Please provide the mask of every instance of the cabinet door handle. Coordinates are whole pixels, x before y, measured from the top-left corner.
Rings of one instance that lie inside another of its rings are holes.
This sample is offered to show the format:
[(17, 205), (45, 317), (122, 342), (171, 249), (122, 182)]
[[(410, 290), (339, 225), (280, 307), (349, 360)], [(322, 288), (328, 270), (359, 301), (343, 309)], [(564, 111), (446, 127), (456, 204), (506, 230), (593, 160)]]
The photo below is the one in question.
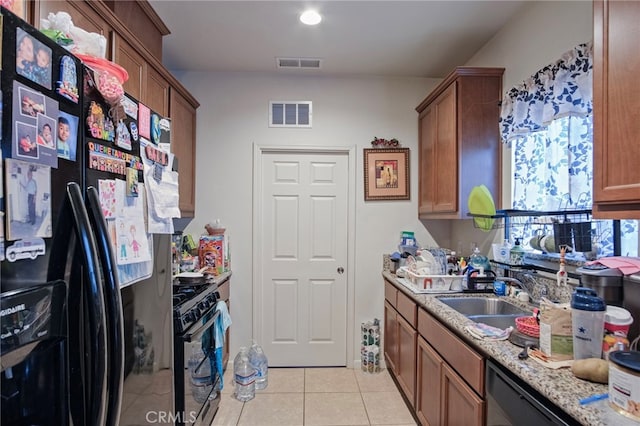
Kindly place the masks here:
[(344, 273), (344, 269), (343, 267), (339, 267), (338, 266), (337, 271), (339, 274), (343, 274)]

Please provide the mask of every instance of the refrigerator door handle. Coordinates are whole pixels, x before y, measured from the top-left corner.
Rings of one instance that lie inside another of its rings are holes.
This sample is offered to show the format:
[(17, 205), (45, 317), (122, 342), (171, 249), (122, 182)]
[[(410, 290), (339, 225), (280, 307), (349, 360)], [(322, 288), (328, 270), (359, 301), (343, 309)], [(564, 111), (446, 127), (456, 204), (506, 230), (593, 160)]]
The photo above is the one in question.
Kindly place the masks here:
[(104, 425), (106, 417), (107, 376), (107, 345), (105, 307), (102, 290), (103, 279), (98, 258), (98, 252), (94, 234), (91, 229), (89, 219), (80, 187), (76, 182), (67, 183), (67, 194), (74, 220), (74, 224), (83, 259), (82, 265), (86, 268), (87, 288), (83, 289), (87, 298), (87, 305), (90, 341), (89, 342), (91, 356), (89, 377), (90, 389), (87, 397), (88, 405), (88, 421), (93, 425)]
[(124, 378), (124, 360), (125, 352), (123, 311), (117, 270), (116, 259), (113, 253), (111, 240), (100, 203), (97, 189), (90, 185), (87, 190), (87, 209), (92, 227), (95, 231), (104, 279), (104, 298), (108, 321), (107, 326), (108, 373), (107, 380), (108, 399), (107, 404), (107, 426), (117, 426), (119, 422), (122, 400), (122, 393)]

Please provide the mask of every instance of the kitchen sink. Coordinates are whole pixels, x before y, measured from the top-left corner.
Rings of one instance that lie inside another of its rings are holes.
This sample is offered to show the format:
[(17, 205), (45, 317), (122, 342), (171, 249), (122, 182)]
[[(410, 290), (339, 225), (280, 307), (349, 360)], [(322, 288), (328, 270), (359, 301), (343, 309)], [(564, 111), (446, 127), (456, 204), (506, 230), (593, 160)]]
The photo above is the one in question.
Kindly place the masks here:
[[(528, 316), (532, 313), (502, 299), (493, 297), (489, 298), (483, 297), (440, 297), (438, 300), (467, 317), (480, 316), (490, 316), (494, 317), (503, 316), (513, 317), (524, 316)], [(478, 322), (485, 322), (483, 321), (475, 321)]]

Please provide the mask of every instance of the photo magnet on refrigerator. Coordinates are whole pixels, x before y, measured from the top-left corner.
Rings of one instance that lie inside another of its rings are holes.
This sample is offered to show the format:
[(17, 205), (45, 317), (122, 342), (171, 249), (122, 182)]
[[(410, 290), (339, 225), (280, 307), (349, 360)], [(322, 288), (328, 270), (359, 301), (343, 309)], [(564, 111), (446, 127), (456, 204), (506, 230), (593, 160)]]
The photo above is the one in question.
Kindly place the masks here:
[(77, 79), (76, 63), (74, 61), (70, 56), (64, 55), (60, 61), (60, 80), (56, 82), (58, 86), (56, 90), (59, 95), (77, 104), (79, 100), (79, 93)]

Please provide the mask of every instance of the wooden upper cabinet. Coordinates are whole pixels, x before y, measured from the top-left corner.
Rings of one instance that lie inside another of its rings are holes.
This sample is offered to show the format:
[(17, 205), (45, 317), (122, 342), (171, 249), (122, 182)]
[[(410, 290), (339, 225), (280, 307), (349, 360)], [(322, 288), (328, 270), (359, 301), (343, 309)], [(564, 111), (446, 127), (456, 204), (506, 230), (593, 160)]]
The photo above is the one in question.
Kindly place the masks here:
[(182, 217), (194, 217), (195, 211), (195, 170), (196, 114), (197, 102), (195, 105), (186, 98), (183, 94), (176, 90), (171, 90), (170, 95), (170, 116), (172, 121), (171, 138), (171, 150), (178, 160), (179, 186), (179, 205)]
[(131, 30), (132, 32), (151, 54), (160, 61), (162, 61), (162, 39), (164, 35), (171, 34), (169, 30), (150, 4), (146, 1), (103, 0), (103, 2), (125, 26)]
[(145, 94), (146, 90), (145, 87), (148, 64), (143, 56), (135, 49), (122, 37), (115, 33), (113, 42), (114, 46), (114, 61), (125, 69), (128, 73), (129, 77), (123, 86), (125, 92), (132, 96), (137, 100), (147, 105)]
[(593, 71), (594, 93), (594, 157), (593, 161), (594, 179), (594, 191), (593, 214), (594, 218), (625, 219), (640, 219), (640, 169), (637, 165), (640, 154), (640, 120), (638, 116), (640, 109), (640, 86), (637, 81), (640, 70), (640, 58), (637, 54), (637, 42), (640, 38), (640, 2), (630, 1), (612, 1), (594, 0), (594, 66)]
[(419, 217), (426, 219), (468, 219), (467, 199), (472, 188), (483, 183), (493, 195), (496, 206), (500, 207), (501, 187), (501, 148), (498, 123), (501, 97), (503, 68), (488, 68), (458, 67), (439, 84), (416, 109), (419, 114)]
[(426, 169), (424, 179), (420, 179), (420, 193), (425, 195), (425, 202), (420, 204), (420, 212), (425, 214), (434, 213), (454, 213), (458, 211), (457, 188), (457, 171), (456, 84), (452, 83), (434, 102), (420, 127), (425, 133), (422, 142), (425, 146), (424, 157)]
[(435, 140), (436, 122), (435, 124), (436, 115), (434, 106), (430, 106), (419, 114), (419, 132), (420, 136), (419, 153), (419, 215), (426, 214), (434, 212), (435, 196), (433, 185), (435, 173)]
[(146, 82), (146, 93), (145, 95), (146, 105), (154, 111), (165, 117), (169, 117), (169, 98), (170, 86), (168, 81), (157, 71), (153, 68), (149, 66), (147, 69)]
[(114, 35), (114, 52), (115, 62), (127, 70), (129, 77), (128, 81), (123, 85), (125, 92), (129, 94), (156, 112), (163, 116), (169, 116), (169, 90), (170, 86), (168, 81), (162, 74), (155, 70), (137, 50), (121, 37)]

